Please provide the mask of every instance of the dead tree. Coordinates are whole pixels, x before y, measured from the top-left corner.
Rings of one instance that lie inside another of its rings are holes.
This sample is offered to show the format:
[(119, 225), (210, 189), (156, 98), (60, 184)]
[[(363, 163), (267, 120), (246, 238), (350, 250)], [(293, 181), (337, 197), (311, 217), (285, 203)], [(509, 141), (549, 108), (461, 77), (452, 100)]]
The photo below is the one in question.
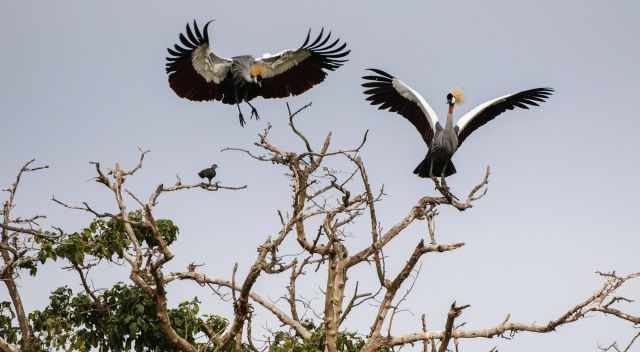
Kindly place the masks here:
[[(304, 147), (301, 152), (288, 151), (274, 143), (269, 138), (270, 126), (260, 133), (256, 142), (257, 152), (242, 148), (224, 148), (223, 151), (238, 151), (257, 161), (287, 168), (291, 184), (292, 206), (286, 211), (278, 211), (281, 228), (268, 243), (267, 251), (261, 251), (252, 269), (272, 275), (290, 271), (290, 283), (284, 295), (290, 312), (268, 301), (258, 294), (227, 280), (211, 278), (204, 274), (192, 271), (171, 273), (166, 279), (167, 283), (175, 279), (192, 280), (202, 284), (211, 284), (236, 290), (271, 312), (283, 324), (289, 327), (304, 340), (312, 334), (303, 325), (298, 313), (301, 301), (297, 295), (296, 280), (306, 274), (305, 267), (314, 263), (323, 268), (326, 279), (324, 306), (320, 314), (326, 335), (324, 351), (336, 352), (336, 340), (345, 319), (357, 306), (376, 297), (380, 297), (377, 313), (373, 319), (362, 351), (373, 351), (421, 342), (433, 351), (445, 352), (451, 340), (501, 337), (524, 331), (540, 333), (550, 332), (562, 325), (577, 321), (591, 313), (600, 313), (621, 318), (610, 306), (620, 300), (613, 297), (614, 292), (625, 283), (640, 276), (640, 272), (618, 277), (615, 273), (603, 274), (605, 282), (598, 291), (556, 318), (542, 324), (532, 324), (513, 322), (509, 314), (499, 324), (479, 330), (467, 330), (456, 327), (455, 321), (468, 306), (452, 303), (443, 330), (427, 330), (425, 325), (421, 331), (408, 335), (394, 336), (391, 329), (396, 310), (399, 291), (424, 255), (453, 251), (461, 247), (465, 243), (439, 243), (436, 239), (434, 222), (439, 207), (448, 206), (464, 212), (486, 194), (489, 180), (489, 168), (479, 183), (472, 188), (464, 200), (458, 200), (451, 192), (443, 179), (433, 179), (438, 196), (422, 196), (405, 216), (384, 232), (381, 228), (375, 205), (384, 198), (384, 189), (374, 190), (370, 183), (360, 152), (366, 142), (367, 132), (355, 148), (331, 150), (331, 132), (316, 150), (309, 140), (295, 125), (295, 119), (309, 104), (294, 112), (288, 106), (289, 126)], [(415, 222), (424, 222), (429, 244), (421, 238), (400, 272), (395, 274), (387, 273), (383, 249)], [(350, 270), (364, 263), (374, 263), (380, 289), (374, 293), (361, 293), (357, 290), (348, 298), (345, 292)], [(370, 224), (370, 246), (353, 250), (346, 245), (345, 228), (361, 217), (367, 217)], [(278, 247), (290, 237), (298, 244), (303, 254), (288, 260), (278, 254)], [(323, 164), (337, 157), (347, 161), (352, 165), (352, 172), (343, 178)], [(312, 219), (321, 224), (316, 228), (308, 228)], [(633, 321), (639, 317), (627, 316), (627, 320)]]
[[(174, 257), (172, 250), (160, 234), (154, 212), (160, 198), (167, 193), (192, 189), (210, 191), (240, 190), (245, 187), (228, 187), (218, 183), (183, 184), (180, 180), (173, 186), (157, 185), (144, 200), (126, 187), (124, 182), (142, 168), (146, 152), (142, 150), (139, 162), (132, 169), (126, 169), (117, 164), (108, 170), (95, 162), (96, 179), (113, 197), (116, 209), (110, 212), (97, 211), (87, 201), (76, 207), (55, 199), (57, 203), (69, 208), (89, 213), (98, 218), (116, 219), (124, 224), (124, 234), (131, 244), (123, 257), (129, 269), (129, 280), (153, 298), (162, 333), (181, 351), (196, 351), (200, 350), (176, 332), (168, 316), (167, 287), (177, 280), (190, 281), (218, 293), (229, 292), (234, 314), (223, 333), (206, 333), (212, 350), (239, 346), (243, 340), (254, 350), (251, 322), (254, 304), (261, 306), (295, 336), (303, 341), (311, 339), (314, 333), (306, 322), (301, 310), (309, 310), (309, 304), (297, 288), (300, 278), (309, 275), (323, 275), (326, 282), (323, 292), (325, 301), (317, 317), (324, 334), (321, 349), (330, 352), (338, 352), (337, 339), (349, 327), (343, 326), (346, 318), (365, 302), (377, 304), (377, 310), (371, 321), (369, 330), (363, 333), (361, 351), (375, 351), (419, 343), (423, 344), (423, 351), (444, 352), (463, 339), (507, 337), (519, 332), (545, 333), (588, 316), (599, 314), (639, 324), (640, 317), (624, 312), (618, 305), (631, 300), (616, 296), (617, 290), (629, 281), (640, 277), (640, 272), (623, 275), (612, 273), (599, 273), (605, 281), (598, 290), (555, 318), (540, 324), (515, 322), (508, 313), (503, 321), (483, 329), (469, 330), (457, 322), (468, 305), (452, 303), (440, 329), (429, 329), (424, 318), (414, 334), (396, 335), (393, 329), (393, 322), (403, 301), (410, 292), (422, 256), (458, 250), (464, 243), (440, 243), (436, 235), (435, 220), (441, 207), (450, 207), (462, 212), (469, 209), (486, 194), (489, 180), (489, 168), (479, 183), (463, 199), (455, 198), (444, 180), (433, 179), (436, 196), (421, 196), (403, 217), (384, 227), (376, 206), (385, 196), (383, 187), (376, 188), (371, 185), (361, 153), (367, 141), (367, 132), (356, 146), (346, 149), (332, 149), (332, 134), (328, 134), (318, 148), (296, 127), (295, 120), (310, 104), (295, 111), (288, 110), (289, 128), (302, 146), (302, 151), (289, 151), (270, 139), (270, 125), (260, 133), (254, 149), (227, 147), (222, 150), (238, 152), (269, 167), (273, 166), (285, 168), (291, 185), (291, 206), (277, 211), (278, 230), (257, 246), (257, 254), (245, 276), (237, 278), (237, 263), (228, 279), (212, 277), (203, 272), (194, 263), (182, 272), (167, 272), (166, 266)], [(40, 235), (41, 231), (30, 232), (27, 228), (16, 228), (9, 211), (12, 206), (14, 189), (4, 213), (2, 252), (5, 265), (3, 277), (8, 288), (14, 277), (9, 268), (20, 251), (10, 245), (12, 233)], [(415, 239), (416, 245), (406, 258), (389, 258), (384, 255), (385, 248), (400, 236), (409, 236), (407, 228), (414, 223), (424, 223), (425, 235)], [(357, 282), (353, 293), (346, 293), (352, 270), (364, 264), (371, 264), (379, 288), (373, 292), (359, 292)], [(271, 275), (286, 275), (289, 283), (282, 293), (283, 301), (273, 302), (254, 290), (255, 282)], [(353, 248), (345, 234), (358, 220), (367, 223), (369, 244), (361, 248)], [(158, 246), (146, 248), (141, 244), (134, 230), (138, 225), (150, 229)], [(142, 214), (141, 219), (133, 219), (125, 201), (128, 197), (135, 202)], [(281, 250), (285, 243), (296, 245), (300, 249), (295, 255), (284, 255)], [(387, 263), (391, 260), (405, 263), (398, 273), (389, 272)], [(349, 165), (349, 171), (343, 174), (330, 166), (335, 162)], [(80, 277), (88, 293), (92, 292), (85, 281), (87, 268), (79, 268)], [(13, 303), (16, 310), (21, 306), (19, 299)], [(22, 336), (30, 336), (26, 325)], [(14, 351), (8, 346), (2, 350)]]

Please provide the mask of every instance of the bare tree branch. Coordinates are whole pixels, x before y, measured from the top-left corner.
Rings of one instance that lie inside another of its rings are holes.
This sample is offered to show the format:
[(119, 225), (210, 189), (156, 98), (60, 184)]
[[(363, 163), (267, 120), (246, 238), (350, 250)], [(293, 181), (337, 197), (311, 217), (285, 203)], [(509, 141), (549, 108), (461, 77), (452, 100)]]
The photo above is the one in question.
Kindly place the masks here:
[(446, 352), (448, 347), (449, 341), (452, 336), (453, 331), (454, 327), (454, 320), (461, 314), (463, 310), (469, 307), (469, 305), (460, 306), (456, 306), (456, 302), (454, 301), (451, 306), (448, 313), (447, 320), (445, 327), (444, 334), (438, 352)]
[[(468, 330), (456, 329), (451, 333), (451, 337), (460, 339), (467, 338), (491, 338), (497, 336), (501, 336), (506, 333), (528, 332), (543, 333), (554, 331), (557, 327), (571, 323), (583, 318), (590, 312), (599, 311), (600, 305), (604, 300), (624, 284), (630, 280), (640, 277), (640, 272), (621, 277), (616, 276), (608, 277), (600, 289), (592, 295), (567, 311), (557, 318), (549, 321), (544, 324), (529, 324), (512, 322), (507, 319), (501, 323), (495, 326), (483, 329), (475, 330)], [(395, 346), (427, 340), (443, 340), (447, 332), (441, 331), (429, 331), (401, 336), (393, 337), (382, 343), (385, 346)]]
[[(21, 344), (20, 349), (27, 351), (34, 349), (37, 343), (34, 337), (33, 331), (24, 308), (22, 297), (15, 280), (14, 263), (27, 252), (23, 249), (18, 247), (18, 242), (14, 234), (21, 234), (39, 237), (45, 237), (40, 230), (27, 229), (10, 226), (17, 221), (11, 217), (11, 213), (15, 206), (15, 200), (23, 174), (43, 170), (50, 166), (30, 166), (36, 161), (33, 159), (24, 164), (18, 172), (14, 182), (6, 191), (9, 193), (8, 199), (4, 202), (2, 210), (2, 222), (0, 238), (0, 252), (5, 267), (0, 272), (0, 279), (5, 285), (8, 291), (14, 310), (16, 314), (21, 335)], [(7, 343), (3, 341), (0, 345), (4, 350), (11, 350)]]
[[(311, 333), (297, 321), (288, 316), (274, 304), (270, 302), (266, 299), (255, 293), (251, 292), (249, 296), (252, 300), (271, 312), (282, 323), (294, 329), (299, 335), (305, 339), (311, 338)], [(219, 279), (210, 278), (203, 274), (195, 272), (175, 272), (166, 276), (165, 281), (168, 283), (175, 279), (186, 280), (192, 280), (201, 284), (210, 284), (230, 288), (240, 292), (241, 287), (236, 286), (234, 287), (230, 281)]]
[(640, 324), (640, 316), (635, 316), (624, 312), (620, 310), (615, 308), (605, 307), (596, 307), (592, 309), (593, 311), (600, 312), (606, 314), (613, 315), (621, 319), (626, 320), (635, 324)]
[(13, 349), (4, 339), (0, 338), (0, 351), (5, 352), (18, 352), (18, 351)]

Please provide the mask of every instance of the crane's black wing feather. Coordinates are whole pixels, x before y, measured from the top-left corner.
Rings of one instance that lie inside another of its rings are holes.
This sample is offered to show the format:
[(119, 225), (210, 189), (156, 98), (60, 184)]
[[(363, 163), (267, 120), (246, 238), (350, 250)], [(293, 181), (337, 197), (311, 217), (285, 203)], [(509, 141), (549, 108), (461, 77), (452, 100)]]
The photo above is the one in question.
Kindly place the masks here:
[[(169, 85), (179, 97), (185, 98), (194, 101), (199, 101), (218, 100), (228, 104), (235, 104), (237, 100), (231, 75), (227, 75), (223, 80), (216, 83), (210, 79), (209, 80), (196, 70), (194, 66), (193, 54), (197, 50), (209, 45), (208, 27), (211, 22), (206, 23), (201, 33), (201, 31), (194, 19), (193, 24), (193, 29), (188, 22), (185, 31), (186, 35), (182, 33), (179, 36), (180, 44), (176, 44), (171, 48), (166, 49), (170, 56), (166, 58), (166, 72), (168, 75)], [(205, 65), (205, 58), (201, 57), (201, 65)], [(224, 59), (215, 56), (215, 60), (223, 61)]]
[[(433, 138), (434, 132), (430, 120), (437, 119), (435, 116), (430, 116), (422, 110), (418, 102), (420, 98), (415, 96), (411, 90), (404, 93), (413, 98), (411, 100), (404, 96), (397, 90), (393, 83), (395, 77), (381, 70), (372, 68), (368, 70), (378, 75), (369, 75), (361, 77), (366, 81), (361, 86), (367, 89), (363, 91), (371, 105), (378, 106), (378, 110), (387, 110), (391, 112), (396, 112), (412, 123), (428, 146), (430, 146)], [(399, 82), (404, 86), (404, 83)]]
[(458, 135), (458, 144), (461, 145), (466, 138), (474, 131), (504, 112), (508, 110), (512, 110), (516, 108), (529, 109), (530, 106), (539, 106), (539, 102), (545, 102), (553, 93), (555, 89), (546, 87), (544, 88), (537, 88), (523, 91), (498, 98), (480, 105), (463, 116), (456, 125), (456, 131)]
[(337, 39), (330, 41), (331, 33), (324, 35), (324, 29), (322, 29), (317, 37), (310, 42), (312, 32), (309, 31), (304, 42), (297, 50), (286, 50), (280, 54), (260, 59), (265, 65), (265, 71), (260, 85), (257, 89), (256, 94), (265, 98), (280, 98), (303, 93), (324, 80), (328, 71), (334, 71), (348, 61), (345, 57), (349, 54), (351, 50), (346, 50), (347, 44)]

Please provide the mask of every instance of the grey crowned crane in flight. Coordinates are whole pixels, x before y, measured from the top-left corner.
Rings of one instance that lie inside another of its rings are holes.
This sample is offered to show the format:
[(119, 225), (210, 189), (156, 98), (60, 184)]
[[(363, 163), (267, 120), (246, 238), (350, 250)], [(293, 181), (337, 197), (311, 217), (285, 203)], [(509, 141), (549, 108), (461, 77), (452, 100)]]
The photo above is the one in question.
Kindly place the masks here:
[(259, 118), (258, 112), (249, 101), (257, 97), (270, 98), (280, 98), (301, 94), (326, 79), (327, 71), (332, 71), (343, 65), (350, 50), (346, 50), (346, 43), (341, 44), (339, 39), (330, 40), (331, 32), (325, 35), (324, 28), (312, 41), (310, 29), (304, 42), (299, 48), (286, 50), (274, 55), (264, 55), (259, 58), (248, 55), (225, 58), (214, 53), (208, 31), (211, 20), (205, 24), (201, 32), (195, 19), (192, 27), (187, 23), (185, 32), (179, 35), (180, 44), (168, 49), (170, 55), (167, 59), (166, 70), (170, 86), (178, 96), (194, 101), (206, 101), (217, 100), (225, 104), (236, 105), (239, 113), (240, 124), (244, 127), (245, 121), (239, 104), (245, 101), (251, 108), (251, 117)]
[(482, 103), (465, 114), (454, 125), (453, 114), (455, 105), (462, 103), (462, 92), (455, 90), (447, 94), (448, 112), (445, 125), (441, 125), (437, 116), (432, 108), (419, 93), (397, 78), (379, 69), (368, 69), (376, 74), (362, 77), (366, 82), (361, 85), (366, 88), (364, 92), (372, 105), (379, 105), (380, 110), (388, 110), (400, 114), (413, 124), (428, 147), (428, 151), (424, 160), (415, 168), (414, 173), (423, 178), (432, 177), (447, 177), (457, 172), (451, 160), (453, 155), (472, 132), (506, 111), (516, 108), (527, 109), (531, 106), (537, 106), (551, 96), (554, 90), (550, 88), (536, 88), (502, 96)]

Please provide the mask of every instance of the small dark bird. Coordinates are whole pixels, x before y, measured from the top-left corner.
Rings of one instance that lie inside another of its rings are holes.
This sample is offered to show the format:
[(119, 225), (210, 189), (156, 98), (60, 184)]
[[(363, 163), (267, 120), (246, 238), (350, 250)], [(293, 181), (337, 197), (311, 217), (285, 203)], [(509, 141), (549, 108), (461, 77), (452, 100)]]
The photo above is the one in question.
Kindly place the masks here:
[(367, 81), (361, 85), (366, 88), (364, 92), (372, 105), (380, 105), (378, 109), (396, 112), (411, 122), (418, 131), (428, 147), (428, 151), (424, 160), (415, 168), (414, 173), (423, 178), (438, 177), (446, 177), (456, 173), (456, 169), (451, 161), (453, 155), (464, 141), (471, 133), (507, 110), (512, 110), (517, 107), (528, 110), (530, 106), (539, 106), (538, 102), (545, 102), (555, 91), (551, 88), (537, 88), (506, 95), (490, 100), (479, 105), (464, 115), (454, 125), (453, 114), (455, 105), (463, 102), (463, 93), (459, 90), (455, 90), (447, 94), (448, 112), (444, 128), (440, 123), (438, 118), (434, 111), (419, 93), (397, 78), (379, 69), (368, 69), (376, 74), (362, 77)]
[(208, 168), (201, 170), (198, 174), (199, 177), (208, 179), (208, 183), (211, 184), (211, 180), (216, 176), (216, 168), (219, 167), (215, 164), (212, 164), (212, 166)]
[(245, 120), (239, 106), (243, 101), (251, 107), (251, 117), (259, 118), (258, 112), (250, 102), (255, 97), (272, 98), (282, 98), (301, 94), (322, 82), (326, 78), (328, 71), (334, 71), (345, 63), (350, 50), (346, 50), (346, 43), (341, 44), (339, 39), (330, 40), (331, 33), (324, 35), (324, 28), (313, 40), (309, 31), (303, 44), (296, 49), (288, 49), (272, 55), (266, 54), (259, 58), (249, 55), (245, 55), (228, 58), (217, 55), (213, 48), (208, 31), (211, 20), (205, 24), (202, 33), (195, 20), (192, 27), (187, 23), (185, 33), (179, 35), (180, 44), (168, 49), (170, 56), (166, 58), (166, 69), (170, 86), (178, 96), (194, 101), (206, 101), (217, 100), (225, 104), (236, 105), (239, 113), (240, 125), (244, 126)]

